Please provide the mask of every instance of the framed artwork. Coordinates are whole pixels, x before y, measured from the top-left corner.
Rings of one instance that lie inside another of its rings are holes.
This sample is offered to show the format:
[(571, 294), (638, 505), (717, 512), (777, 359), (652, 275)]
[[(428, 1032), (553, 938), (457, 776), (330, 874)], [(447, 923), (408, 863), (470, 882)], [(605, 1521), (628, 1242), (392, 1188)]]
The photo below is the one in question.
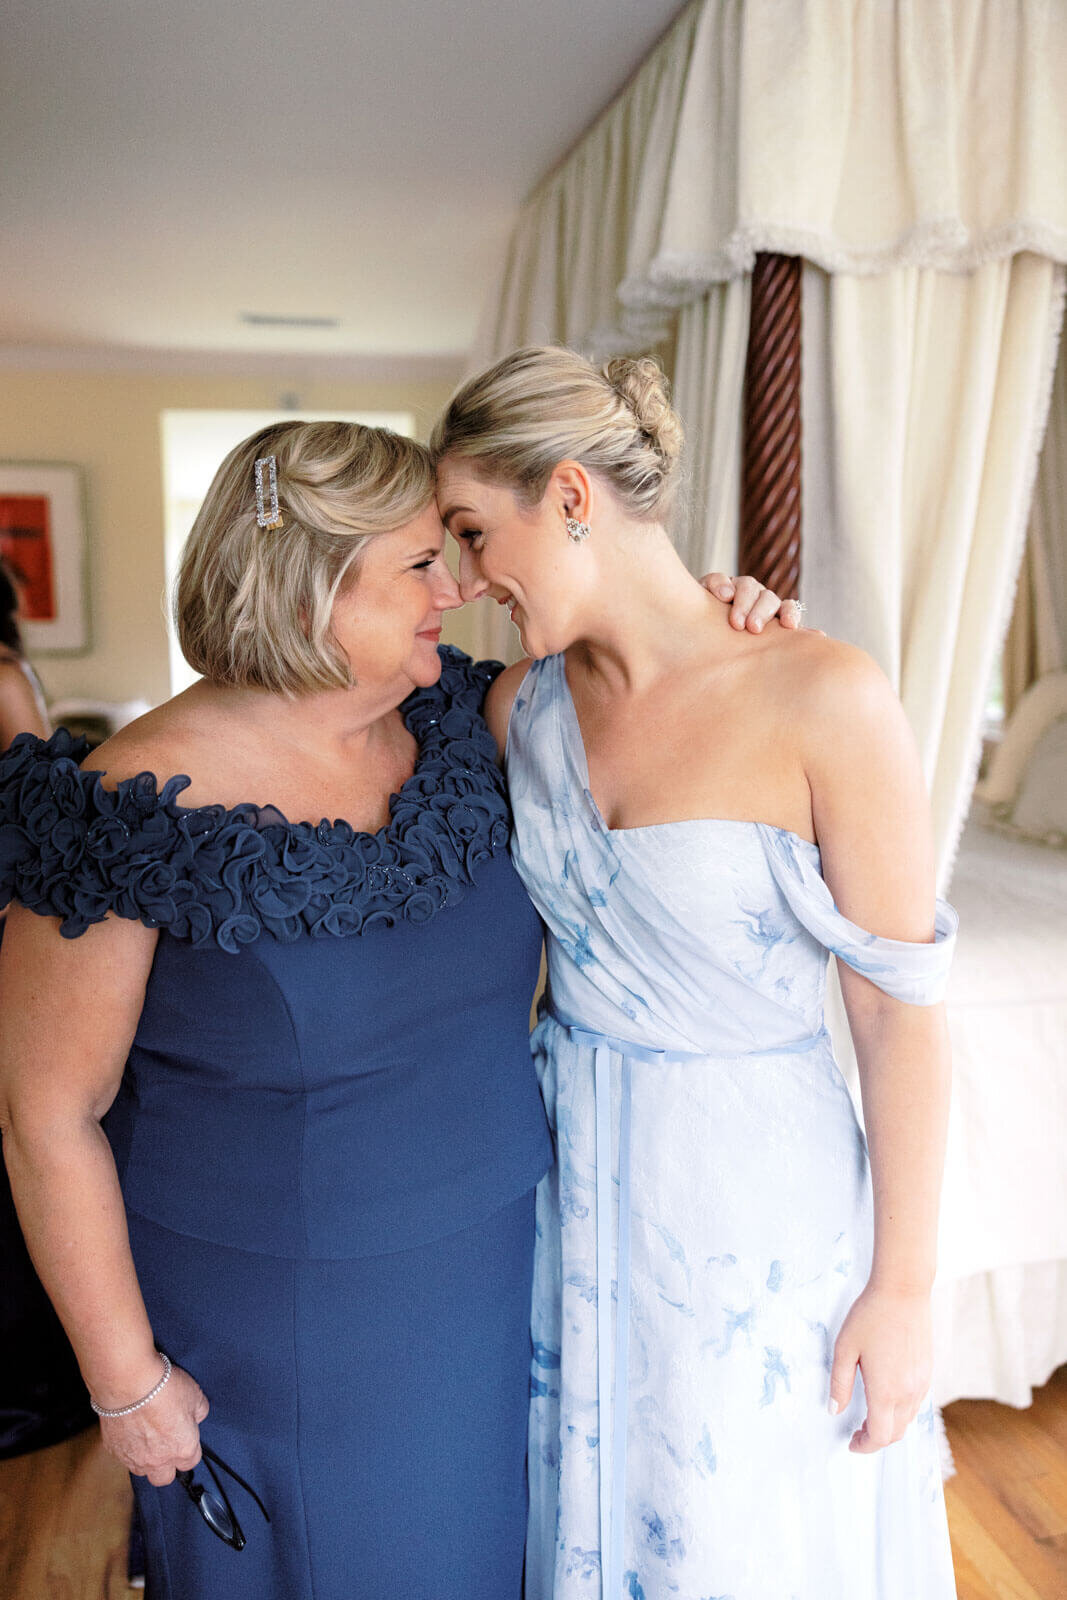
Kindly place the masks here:
[(79, 467), (58, 463), (0, 463), (0, 555), (10, 570), (20, 594), (20, 628), (28, 654), (83, 653), (90, 645), (86, 545), (82, 477)]

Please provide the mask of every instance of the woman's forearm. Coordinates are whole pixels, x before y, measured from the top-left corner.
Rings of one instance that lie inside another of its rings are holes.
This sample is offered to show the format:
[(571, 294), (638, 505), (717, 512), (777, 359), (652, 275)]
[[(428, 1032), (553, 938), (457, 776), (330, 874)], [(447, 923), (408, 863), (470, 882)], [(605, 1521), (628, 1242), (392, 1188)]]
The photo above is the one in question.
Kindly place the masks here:
[(944, 1006), (920, 1007), (882, 997), (868, 996), (848, 1008), (859, 1067), (874, 1197), (874, 1246), (871, 1283), (898, 1293), (929, 1293), (936, 1269), (938, 1218), (947, 1128), (950, 1086), (950, 1057)]
[(14, 1115), (4, 1133), (4, 1154), (22, 1229), (34, 1264), (73, 1345), (84, 1379), (94, 1399), (104, 1407), (126, 1405), (149, 1391), (159, 1379), (160, 1363), (132, 1260), (121, 1193), (113, 1157), (100, 1123), (88, 1114), (47, 1129), (26, 1127)]

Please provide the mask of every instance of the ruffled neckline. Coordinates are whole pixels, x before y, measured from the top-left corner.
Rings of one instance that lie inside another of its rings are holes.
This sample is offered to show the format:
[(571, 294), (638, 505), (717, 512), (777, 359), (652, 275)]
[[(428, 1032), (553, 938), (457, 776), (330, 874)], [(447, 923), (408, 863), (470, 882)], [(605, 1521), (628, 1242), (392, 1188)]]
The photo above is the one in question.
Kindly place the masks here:
[(405, 920), (422, 923), (463, 896), (481, 862), (506, 849), (511, 828), (494, 741), (481, 716), (481, 705), (500, 664), (474, 662), (453, 647), (441, 647), (442, 673), (438, 683), (409, 697), (400, 710), (419, 747), (414, 772), (390, 799), (390, 820), (374, 833), (356, 829), (344, 820), (293, 823), (270, 804), (182, 806), (177, 798), (191, 783), (184, 773), (160, 780), (147, 771), (105, 789), (100, 772), (80, 770), (89, 746), (60, 728), (48, 741), (21, 734), (0, 761), (0, 904), (15, 898), (42, 914), (60, 916), (63, 935), (74, 938), (111, 912), (202, 945), (213, 941), (231, 953), (267, 932), (287, 943), (302, 936), (348, 936)]

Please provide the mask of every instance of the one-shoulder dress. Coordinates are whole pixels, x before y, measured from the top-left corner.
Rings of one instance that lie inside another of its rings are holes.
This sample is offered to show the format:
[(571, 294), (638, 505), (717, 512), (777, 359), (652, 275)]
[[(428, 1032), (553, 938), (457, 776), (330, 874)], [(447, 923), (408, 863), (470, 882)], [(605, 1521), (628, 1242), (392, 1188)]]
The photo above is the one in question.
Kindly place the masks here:
[(212, 1405), (202, 1436), (263, 1498), (270, 1526), (238, 1487), (231, 1497), (248, 1542), (238, 1553), (211, 1534), (179, 1484), (156, 1489), (136, 1479), (153, 1600), (517, 1600), (522, 1588), (534, 1188), (552, 1154), (529, 1047), (528, 1017), (540, 959), (541, 927), (508, 857), (509, 816), (493, 741), (479, 713), (493, 670), (445, 648), (441, 682), (412, 696), (401, 709), (419, 748), (415, 773), (392, 798), (390, 824), (373, 835), (341, 823), (291, 824), (270, 808), (182, 807), (176, 800), (188, 780), (138, 777), (109, 790), (79, 767), (85, 747), (61, 732), (46, 743), (23, 735), (0, 762), (0, 899), (16, 898), (75, 937), (110, 913), (160, 929), (139, 1027), (108, 1128), (120, 1173), (135, 1263), (158, 1344), (199, 1380)]
[(873, 1235), (871, 1185), (866, 1145), (822, 1022), (828, 950), (889, 994), (912, 1004), (932, 1004), (943, 988), (955, 935), (955, 912), (939, 901), (933, 944), (909, 944), (871, 935), (840, 914), (821, 875), (819, 848), (788, 831), (759, 823), (708, 819), (609, 831), (595, 803), (562, 656), (533, 664), (512, 706), (506, 762), (513, 815), (513, 859), (547, 926), (549, 996), (533, 1041), (558, 1159), (539, 1189), (533, 1328), (527, 1600), (946, 1600), (955, 1595), (934, 1411), (927, 1401), (901, 1441), (871, 1456), (851, 1454), (847, 1443), (866, 1412), (861, 1382), (843, 1415), (827, 1411), (834, 1338), (869, 1273)]

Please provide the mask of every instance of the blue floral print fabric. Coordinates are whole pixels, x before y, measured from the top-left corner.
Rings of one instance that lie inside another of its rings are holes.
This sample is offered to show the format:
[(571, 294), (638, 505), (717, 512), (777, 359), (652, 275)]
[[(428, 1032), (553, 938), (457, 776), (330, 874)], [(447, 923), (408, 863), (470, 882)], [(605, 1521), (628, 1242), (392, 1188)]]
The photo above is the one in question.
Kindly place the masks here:
[(549, 988), (533, 1047), (557, 1148), (557, 1167), (540, 1184), (534, 1294), (527, 1600), (949, 1600), (955, 1593), (942, 1490), (936, 1415), (927, 1401), (902, 1440), (872, 1457), (849, 1453), (849, 1439), (866, 1414), (861, 1378), (844, 1414), (829, 1415), (829, 1374), (836, 1334), (869, 1273), (874, 1229), (867, 1145), (822, 1023), (828, 951), (901, 1001), (929, 1005), (942, 994), (955, 938), (956, 914), (939, 901), (934, 943), (913, 945), (874, 936), (841, 916), (821, 875), (819, 848), (792, 833), (760, 823), (708, 819), (609, 832), (593, 798), (562, 657), (533, 663), (513, 705), (506, 761), (514, 820), (513, 859), (547, 926)]

